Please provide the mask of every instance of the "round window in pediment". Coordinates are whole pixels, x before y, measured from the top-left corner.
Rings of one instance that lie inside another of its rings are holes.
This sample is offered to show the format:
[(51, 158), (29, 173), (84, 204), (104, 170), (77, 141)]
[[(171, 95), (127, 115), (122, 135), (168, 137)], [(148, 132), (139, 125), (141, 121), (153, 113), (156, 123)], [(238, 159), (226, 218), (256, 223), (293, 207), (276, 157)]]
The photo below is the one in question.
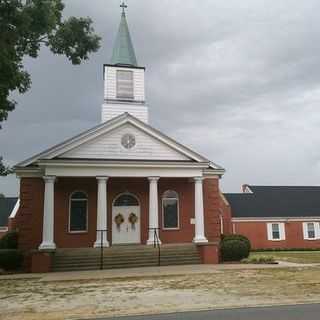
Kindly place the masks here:
[(133, 148), (135, 146), (136, 142), (135, 136), (131, 134), (124, 134), (121, 139), (121, 143), (124, 148), (129, 149)]

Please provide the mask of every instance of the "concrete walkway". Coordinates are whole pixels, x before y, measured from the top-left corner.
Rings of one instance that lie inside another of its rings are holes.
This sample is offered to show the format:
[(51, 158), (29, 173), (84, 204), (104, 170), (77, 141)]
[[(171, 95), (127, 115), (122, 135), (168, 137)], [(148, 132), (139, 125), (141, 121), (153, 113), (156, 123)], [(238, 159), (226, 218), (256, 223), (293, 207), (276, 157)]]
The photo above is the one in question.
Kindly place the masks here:
[(300, 304), (298, 305), (274, 306), (270, 307), (238, 308), (221, 310), (213, 310), (192, 312), (188, 312), (165, 314), (152, 315), (110, 318), (101, 318), (96, 320), (214, 320), (212, 319), (221, 320), (268, 320), (272, 319), (291, 320), (313, 320), (319, 318), (320, 310), (320, 304)]
[(0, 280), (29, 279), (38, 279), (44, 282), (87, 280), (106, 279), (131, 278), (142, 277), (154, 277), (158, 276), (203, 274), (214, 273), (225, 270), (234, 270), (263, 269), (267, 269), (271, 268), (275, 269), (279, 268), (312, 267), (319, 267), (320, 264), (305, 264), (285, 262), (279, 262), (279, 264), (230, 264), (208, 265), (193, 265), (173, 266), (149, 267), (126, 269), (113, 269), (89, 271), (56, 272), (55, 273), (35, 274), (26, 274), (0, 275)]

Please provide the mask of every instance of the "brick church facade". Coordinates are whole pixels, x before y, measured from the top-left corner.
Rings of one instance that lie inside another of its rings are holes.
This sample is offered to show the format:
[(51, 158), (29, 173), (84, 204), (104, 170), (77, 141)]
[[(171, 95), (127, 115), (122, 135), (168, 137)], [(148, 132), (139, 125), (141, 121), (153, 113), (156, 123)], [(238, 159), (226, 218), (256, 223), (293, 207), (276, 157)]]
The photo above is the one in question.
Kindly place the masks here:
[(109, 247), (119, 245), (153, 245), (157, 243), (163, 245), (189, 243), (196, 246), (204, 263), (216, 263), (220, 260), (218, 249), (221, 232), (221, 221), (219, 181), (224, 173), (223, 168), (150, 126), (149, 121), (149, 109), (145, 99), (145, 68), (138, 65), (127, 23), (125, 11), (123, 10), (119, 29), (113, 51), (111, 62), (103, 66), (104, 82), (104, 100), (101, 111), (101, 124), (44, 151), (16, 165), (15, 171), (20, 180), (20, 200), (19, 209), (10, 219), (11, 228), (17, 229), (19, 233), (19, 248), (30, 253), (30, 269), (46, 271), (44, 265), (50, 270), (50, 256), (60, 249)]
[(96, 249), (133, 245), (142, 246), (190, 244), (197, 249), (202, 263), (219, 263), (219, 245), (222, 234), (245, 234), (251, 241), (254, 249), (265, 248), (303, 248), (320, 247), (320, 215), (316, 209), (311, 212), (299, 206), (300, 213), (292, 213), (264, 206), (262, 201), (279, 203), (279, 199), (260, 196), (260, 203), (255, 195), (256, 190), (236, 195), (221, 193), (219, 183), (225, 169), (152, 127), (149, 123), (149, 110), (145, 97), (145, 68), (138, 65), (124, 10), (110, 63), (103, 66), (104, 82), (104, 99), (101, 111), (101, 123), (94, 127), (16, 165), (15, 171), (20, 180), (20, 197), (9, 219), (9, 229), (19, 230), (19, 248), (27, 254), (26, 268), (34, 272), (52, 271), (52, 258), (60, 249)]

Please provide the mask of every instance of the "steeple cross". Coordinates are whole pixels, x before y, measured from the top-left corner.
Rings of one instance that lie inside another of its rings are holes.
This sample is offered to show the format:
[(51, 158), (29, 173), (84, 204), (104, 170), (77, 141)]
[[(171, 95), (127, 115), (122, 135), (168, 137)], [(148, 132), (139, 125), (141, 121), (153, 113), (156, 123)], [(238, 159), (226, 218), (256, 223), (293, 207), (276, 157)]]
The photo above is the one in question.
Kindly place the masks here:
[(126, 8), (129, 7), (125, 4), (124, 0), (120, 6), (122, 8), (122, 12), (124, 13)]

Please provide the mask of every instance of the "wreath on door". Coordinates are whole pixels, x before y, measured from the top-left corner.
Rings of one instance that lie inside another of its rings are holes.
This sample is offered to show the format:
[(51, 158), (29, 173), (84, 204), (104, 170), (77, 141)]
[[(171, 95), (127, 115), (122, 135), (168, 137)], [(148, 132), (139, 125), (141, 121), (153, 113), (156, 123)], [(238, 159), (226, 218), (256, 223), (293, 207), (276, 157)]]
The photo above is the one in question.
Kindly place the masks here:
[(136, 223), (137, 223), (138, 219), (137, 215), (134, 213), (130, 213), (129, 217), (128, 219), (132, 226), (133, 228)]
[(122, 214), (120, 214), (120, 213), (116, 215), (114, 219), (115, 224), (116, 223), (118, 230), (120, 230), (120, 227), (123, 222), (124, 222), (124, 218)]

